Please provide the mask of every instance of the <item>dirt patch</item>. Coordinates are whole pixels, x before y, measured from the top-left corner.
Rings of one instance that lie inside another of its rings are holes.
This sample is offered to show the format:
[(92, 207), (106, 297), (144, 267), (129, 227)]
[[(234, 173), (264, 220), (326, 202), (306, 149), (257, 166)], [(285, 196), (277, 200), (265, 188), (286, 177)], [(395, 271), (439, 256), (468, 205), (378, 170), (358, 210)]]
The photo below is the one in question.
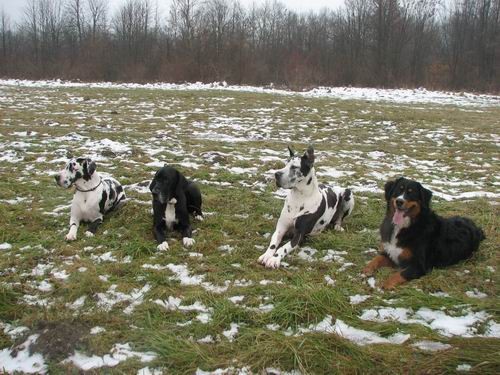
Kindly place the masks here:
[(75, 350), (87, 345), (87, 341), (86, 337), (89, 332), (89, 328), (80, 322), (70, 321), (62, 321), (52, 322), (42, 321), (37, 324), (36, 332), (40, 335), (35, 344), (31, 345), (30, 349), (30, 353), (38, 352), (43, 354), (45, 358), (58, 362), (65, 359), (73, 354)]

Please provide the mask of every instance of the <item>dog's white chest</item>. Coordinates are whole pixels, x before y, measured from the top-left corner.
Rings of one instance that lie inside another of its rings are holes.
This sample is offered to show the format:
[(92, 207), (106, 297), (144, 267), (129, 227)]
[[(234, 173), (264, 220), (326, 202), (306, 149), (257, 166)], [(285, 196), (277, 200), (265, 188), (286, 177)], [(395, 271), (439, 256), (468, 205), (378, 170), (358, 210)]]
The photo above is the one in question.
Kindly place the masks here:
[(177, 202), (175, 198), (173, 198), (167, 203), (165, 211), (165, 219), (166, 225), (168, 229), (172, 229), (173, 227), (177, 222), (175, 211), (175, 206), (176, 202)]
[(394, 263), (399, 264), (399, 257), (403, 250), (403, 249), (397, 246), (397, 241), (396, 237), (399, 232), (399, 228), (395, 228), (392, 234), (390, 242), (384, 242), (383, 245), (385, 253), (389, 256)]

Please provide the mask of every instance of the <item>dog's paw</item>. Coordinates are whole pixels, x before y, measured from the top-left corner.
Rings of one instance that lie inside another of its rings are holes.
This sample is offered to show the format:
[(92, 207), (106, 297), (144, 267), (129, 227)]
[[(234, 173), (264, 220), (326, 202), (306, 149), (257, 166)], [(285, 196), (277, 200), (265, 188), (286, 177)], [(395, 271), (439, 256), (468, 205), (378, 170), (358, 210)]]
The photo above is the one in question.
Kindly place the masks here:
[(91, 231), (86, 231), (85, 234), (85, 236), (91, 238), (89, 237), (94, 237), (94, 233), (90, 232)]
[(77, 239), (77, 237), (76, 233), (73, 233), (69, 232), (65, 237), (66, 241), (73, 241)]
[(266, 252), (261, 255), (258, 259), (258, 263), (265, 265), (265, 264), (270, 257), (273, 255), (266, 251)]
[(281, 258), (278, 256), (271, 256), (270, 258), (266, 260), (265, 265), (265, 267), (275, 269), (280, 267), (281, 262)]
[(372, 269), (371, 268), (371, 267), (366, 266), (368, 267), (366, 267), (362, 270), (361, 275), (363, 277), (368, 277), (373, 276), (374, 273)]
[(344, 228), (339, 224), (335, 224), (334, 229), (337, 231), (343, 232), (344, 230)]
[(192, 238), (187, 237), (183, 237), (183, 246), (186, 247), (190, 247), (194, 245), (195, 244), (195, 240)]
[(157, 246), (157, 250), (161, 251), (165, 251), (169, 249), (169, 246), (167, 241), (165, 241), (163, 242)]
[(201, 215), (197, 215), (196, 214), (195, 219), (199, 221), (204, 221), (204, 217)]

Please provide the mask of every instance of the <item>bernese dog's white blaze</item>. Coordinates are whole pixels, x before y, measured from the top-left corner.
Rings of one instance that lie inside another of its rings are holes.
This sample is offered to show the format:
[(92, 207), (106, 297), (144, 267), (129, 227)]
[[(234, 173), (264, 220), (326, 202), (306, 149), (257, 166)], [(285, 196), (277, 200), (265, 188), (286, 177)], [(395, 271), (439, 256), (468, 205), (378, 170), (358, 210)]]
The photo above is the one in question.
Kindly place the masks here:
[(96, 163), (88, 158), (78, 158), (69, 160), (66, 166), (55, 178), (56, 183), (61, 187), (68, 188), (75, 185), (75, 191), (71, 206), (70, 227), (65, 239), (71, 241), (76, 240), (78, 228), (81, 222), (89, 222), (90, 224), (85, 234), (88, 237), (92, 237), (96, 232), (98, 227), (102, 222), (105, 214), (119, 207), (125, 202), (126, 198), (123, 188), (118, 181), (110, 177), (102, 178), (96, 171)]
[[(342, 220), (351, 213), (354, 206), (354, 199), (349, 189), (334, 188), (318, 184), (314, 169), (314, 149), (310, 146), (303, 156), (297, 156), (289, 147), (290, 157), (284, 168), (275, 172), (276, 186), (290, 190), (287, 196), (274, 233), (271, 238), (270, 244), (266, 252), (259, 257), (258, 262), (270, 268), (278, 268), (283, 258), (297, 248), (307, 235), (312, 235), (322, 232), (327, 226), (332, 225), (338, 230), (342, 230)], [(286, 234), (292, 234), (292, 239), (279, 247)]]

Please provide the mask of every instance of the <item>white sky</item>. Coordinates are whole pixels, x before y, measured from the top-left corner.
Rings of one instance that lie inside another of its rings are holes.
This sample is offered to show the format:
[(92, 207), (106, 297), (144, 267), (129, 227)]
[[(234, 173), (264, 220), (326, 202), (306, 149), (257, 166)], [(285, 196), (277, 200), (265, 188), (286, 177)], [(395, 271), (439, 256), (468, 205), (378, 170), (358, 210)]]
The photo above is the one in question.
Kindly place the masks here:
[[(344, 4), (344, 0), (281, 0), (281, 2), (290, 9), (302, 12), (306, 12), (310, 10), (317, 11), (323, 8), (337, 9), (340, 6)], [(29, 0), (0, 0), (0, 10), (4, 9), (9, 16), (10, 20), (16, 22), (22, 19), (25, 7)], [(127, 0), (108, 0), (108, 8), (111, 16), (114, 10), (121, 4)], [(153, 4), (157, 1), (160, 9), (165, 10), (170, 6), (170, 0), (150, 0)], [(266, 0), (240, 0), (241, 4), (249, 6), (253, 3), (260, 4)]]

